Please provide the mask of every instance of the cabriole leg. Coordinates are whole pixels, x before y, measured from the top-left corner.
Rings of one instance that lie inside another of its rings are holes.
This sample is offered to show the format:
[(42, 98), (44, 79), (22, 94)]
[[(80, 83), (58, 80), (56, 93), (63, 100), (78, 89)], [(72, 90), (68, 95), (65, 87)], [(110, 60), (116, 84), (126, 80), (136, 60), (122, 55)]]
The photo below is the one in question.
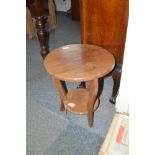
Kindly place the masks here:
[(121, 75), (122, 65), (117, 65), (115, 70), (114, 71), (112, 76), (113, 78), (113, 82), (114, 82), (112, 95), (109, 101), (113, 104), (117, 103), (116, 102), (116, 97), (117, 97), (120, 85)]

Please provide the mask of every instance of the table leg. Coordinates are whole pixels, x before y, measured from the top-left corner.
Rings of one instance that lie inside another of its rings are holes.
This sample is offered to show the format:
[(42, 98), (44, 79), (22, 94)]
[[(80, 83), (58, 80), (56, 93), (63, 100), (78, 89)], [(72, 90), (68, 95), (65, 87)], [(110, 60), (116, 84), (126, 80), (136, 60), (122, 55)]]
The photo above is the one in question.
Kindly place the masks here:
[(87, 106), (88, 110), (88, 115), (87, 113), (88, 120), (88, 124), (91, 128), (93, 126), (94, 114), (94, 104), (97, 98), (98, 88), (98, 79), (93, 80), (88, 82), (89, 97), (89, 101)]
[(28, 6), (33, 17), (34, 16), (36, 20), (36, 23), (37, 33), (40, 45), (41, 50), (41, 54), (44, 59), (45, 57), (48, 53), (46, 42), (46, 38), (45, 25), (45, 19), (44, 15), (45, 15), (44, 3), (43, 2), (45, 1), (41, 0), (35, 0), (32, 4), (28, 4), (30, 5)]
[(122, 65), (117, 65), (115, 70), (114, 70), (113, 74), (112, 78), (113, 76), (113, 82), (114, 82), (112, 95), (109, 101), (113, 104), (117, 103), (116, 102), (116, 97), (117, 97), (120, 85), (121, 75)]
[(85, 82), (81, 82), (77, 88), (86, 88), (86, 83)]
[(45, 20), (44, 16), (40, 16), (42, 17), (35, 17), (36, 21), (36, 23), (37, 33), (40, 44), (41, 51), (41, 55), (43, 58), (44, 59), (48, 53), (46, 42), (46, 38), (45, 25)]
[(54, 77), (52, 77), (53, 83), (54, 81), (55, 86), (59, 93), (61, 101), (60, 107), (60, 111), (64, 111), (65, 109), (64, 102), (64, 98), (65, 98), (67, 93), (66, 92), (61, 82), (61, 81)]

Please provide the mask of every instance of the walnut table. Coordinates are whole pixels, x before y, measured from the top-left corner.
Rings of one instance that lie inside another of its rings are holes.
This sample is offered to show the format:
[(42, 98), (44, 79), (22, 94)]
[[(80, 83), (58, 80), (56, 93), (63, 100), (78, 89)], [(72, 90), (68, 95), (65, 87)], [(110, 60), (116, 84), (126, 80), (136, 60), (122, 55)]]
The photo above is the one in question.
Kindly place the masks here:
[[(67, 110), (73, 113), (78, 114), (87, 114), (88, 120), (88, 124), (91, 128), (93, 125), (94, 112), (97, 107), (98, 107), (99, 101), (97, 97), (98, 89), (98, 79), (106, 75), (113, 70), (113, 69), (115, 65), (115, 60), (113, 55), (106, 50), (98, 46), (85, 44), (71, 44), (73, 45), (68, 45), (52, 50), (46, 57), (44, 61), (44, 65), (47, 71), (52, 77), (52, 79), (58, 91), (59, 91), (61, 102), (60, 110), (62, 111)], [(66, 91), (62, 84), (62, 81), (75, 82), (87, 82), (89, 87), (85, 88), (76, 88), (76, 89), (69, 92)]]

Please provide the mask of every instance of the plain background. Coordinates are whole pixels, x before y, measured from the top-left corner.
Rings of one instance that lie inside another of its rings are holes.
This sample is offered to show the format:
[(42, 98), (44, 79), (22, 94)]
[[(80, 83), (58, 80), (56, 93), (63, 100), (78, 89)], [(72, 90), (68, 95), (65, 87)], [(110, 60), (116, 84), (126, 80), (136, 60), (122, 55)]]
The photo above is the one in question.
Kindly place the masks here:
[[(129, 106), (130, 110), (130, 155), (147, 155), (155, 154), (154, 144), (155, 134), (154, 116), (155, 112), (155, 103), (154, 99), (155, 93), (155, 71), (154, 70), (155, 62), (155, 4), (154, 0), (129, 0), (130, 2), (129, 21), (126, 44), (126, 52), (128, 53), (129, 71), (127, 76), (129, 76), (129, 97), (130, 101)], [(0, 143), (1, 141), (0, 150), (0, 155), (22, 155), (26, 154), (26, 7), (26, 1), (15, 0), (13, 1), (6, 1), (1, 2), (0, 17), (0, 34), (1, 38), (0, 51), (0, 91)]]

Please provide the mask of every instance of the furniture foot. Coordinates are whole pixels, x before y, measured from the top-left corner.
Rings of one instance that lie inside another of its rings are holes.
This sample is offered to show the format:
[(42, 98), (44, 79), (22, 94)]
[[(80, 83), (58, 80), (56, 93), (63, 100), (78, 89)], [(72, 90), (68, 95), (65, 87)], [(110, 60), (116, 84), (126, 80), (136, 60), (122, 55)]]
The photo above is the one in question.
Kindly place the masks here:
[(61, 111), (63, 112), (65, 109), (64, 103), (62, 99), (61, 101), (60, 110)]
[(120, 85), (121, 75), (122, 65), (117, 65), (115, 70), (114, 70), (113, 74), (112, 78), (113, 76), (114, 85), (113, 86), (113, 90), (111, 98), (108, 100), (113, 104), (117, 103), (116, 102), (116, 97), (117, 97)]
[(36, 18), (36, 23), (37, 33), (40, 44), (41, 51), (41, 55), (43, 58), (44, 59), (48, 53), (46, 45), (46, 39), (45, 24), (45, 20), (44, 16), (40, 16), (42, 17), (36, 17), (35, 20)]
[(87, 115), (88, 119), (88, 123), (89, 127), (93, 127), (94, 117), (94, 112), (90, 111), (90, 113), (89, 111)]

